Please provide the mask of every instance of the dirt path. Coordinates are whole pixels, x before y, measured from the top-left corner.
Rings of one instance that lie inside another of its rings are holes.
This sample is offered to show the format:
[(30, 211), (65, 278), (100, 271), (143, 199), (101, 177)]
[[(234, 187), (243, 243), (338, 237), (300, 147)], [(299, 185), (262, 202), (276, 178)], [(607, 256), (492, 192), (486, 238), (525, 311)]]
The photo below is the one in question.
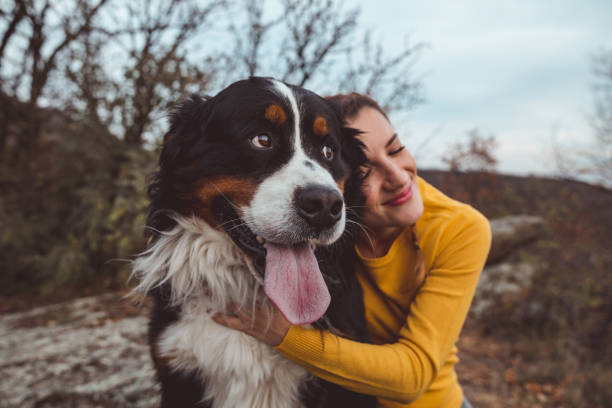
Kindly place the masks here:
[(458, 377), (466, 395), (473, 406), (481, 408), (511, 407), (516, 406), (516, 399), (512, 397), (512, 390), (504, 376), (508, 376), (507, 367), (502, 358), (506, 353), (502, 346), (489, 339), (484, 339), (478, 336), (477, 329), (468, 326), (463, 331), (458, 344), (460, 361), (457, 367)]
[[(533, 380), (527, 380), (523, 374), (537, 367), (538, 361), (529, 361), (510, 343), (505, 344), (493, 338), (480, 335), (478, 328), (468, 322), (462, 333), (458, 343), (460, 362), (457, 366), (458, 377), (469, 400), (475, 408), (486, 408), (509, 407), (516, 408), (563, 408), (568, 406), (563, 404), (566, 398), (567, 384), (556, 384), (548, 382), (537, 382)], [(568, 379), (571, 373), (565, 373)]]

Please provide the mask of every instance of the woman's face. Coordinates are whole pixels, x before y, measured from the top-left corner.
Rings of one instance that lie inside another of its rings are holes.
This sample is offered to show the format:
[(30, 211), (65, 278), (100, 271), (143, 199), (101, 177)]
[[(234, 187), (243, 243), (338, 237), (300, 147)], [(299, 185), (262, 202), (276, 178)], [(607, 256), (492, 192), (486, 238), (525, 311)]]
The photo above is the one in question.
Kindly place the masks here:
[(366, 208), (363, 215), (363, 223), (376, 232), (391, 229), (401, 228), (415, 223), (423, 212), (423, 204), (418, 187), (416, 165), (413, 157), (404, 147), (389, 121), (376, 109), (368, 107), (363, 107), (354, 119), (348, 121), (348, 126), (364, 132), (357, 137), (365, 144), (369, 165), (361, 169), (363, 177), (362, 188), (365, 198)]

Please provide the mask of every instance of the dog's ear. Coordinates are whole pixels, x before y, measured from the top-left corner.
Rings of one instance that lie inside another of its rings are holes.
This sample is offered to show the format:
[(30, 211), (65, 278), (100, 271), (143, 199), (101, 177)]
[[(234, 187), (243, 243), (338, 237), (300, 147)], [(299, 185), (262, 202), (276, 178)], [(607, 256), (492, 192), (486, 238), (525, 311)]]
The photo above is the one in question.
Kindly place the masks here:
[(342, 156), (344, 160), (350, 167), (352, 172), (359, 168), (361, 166), (366, 163), (366, 157), (364, 151), (366, 146), (356, 137), (362, 133), (360, 130), (349, 127), (343, 117), (341, 104), (333, 97), (324, 98), (325, 103), (329, 106), (340, 124), (341, 144)]
[(170, 115), (170, 128), (165, 135), (159, 161), (159, 170), (149, 177), (148, 195), (151, 201), (147, 223), (151, 229), (150, 235), (155, 240), (159, 234), (156, 232), (170, 229), (176, 223), (165, 210), (178, 207), (178, 198), (189, 188), (188, 183), (183, 182), (183, 178), (175, 176), (183, 167), (189, 164), (188, 160), (183, 160), (191, 153), (190, 148), (198, 137), (202, 135), (207, 125), (210, 114), (210, 98), (194, 95), (177, 105)]
[[(358, 137), (362, 132), (357, 129), (349, 127), (346, 122), (342, 118), (342, 111), (339, 103), (332, 98), (326, 98), (325, 100), (334, 112), (336, 116), (341, 124), (341, 141), (342, 157), (349, 168), (349, 174), (344, 185), (344, 199), (347, 210), (347, 218), (355, 222), (348, 223), (346, 229), (348, 230), (356, 228), (359, 222), (365, 199), (361, 191), (362, 180), (361, 175), (361, 167), (367, 164), (367, 159), (365, 154), (366, 146)], [(355, 230), (352, 236), (357, 236), (362, 232)]]
[(360, 130), (343, 125), (341, 129), (342, 139), (342, 156), (350, 167), (352, 171), (356, 170), (367, 162), (365, 151), (366, 147), (361, 140), (356, 137), (362, 133)]
[(168, 131), (164, 136), (162, 151), (160, 157), (160, 166), (164, 167), (170, 163), (177, 164), (177, 159), (189, 149), (200, 135), (202, 135), (206, 128), (210, 111), (210, 97), (193, 94), (190, 98), (184, 101), (180, 102), (170, 115), (170, 127)]
[(365, 202), (365, 198), (361, 190), (362, 181), (361, 174), (361, 166), (368, 164), (365, 152), (366, 146), (356, 137), (363, 132), (353, 128), (342, 126), (342, 148), (343, 156), (348, 164), (350, 169), (349, 175), (345, 183), (344, 194), (344, 200), (347, 208), (346, 217), (353, 222), (347, 223), (346, 229), (350, 232), (351, 236), (355, 237), (359, 236), (362, 232), (358, 227), (361, 221), (361, 216)]

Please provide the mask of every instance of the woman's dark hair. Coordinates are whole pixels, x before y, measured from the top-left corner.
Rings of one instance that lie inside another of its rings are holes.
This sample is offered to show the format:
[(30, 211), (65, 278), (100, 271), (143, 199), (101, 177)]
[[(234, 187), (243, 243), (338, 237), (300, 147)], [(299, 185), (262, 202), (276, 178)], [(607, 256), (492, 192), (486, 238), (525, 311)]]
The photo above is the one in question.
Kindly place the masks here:
[(387, 114), (385, 112), (375, 100), (368, 96), (354, 92), (346, 94), (338, 94), (326, 97), (325, 99), (332, 104), (333, 107), (339, 115), (341, 119), (345, 122), (355, 118), (361, 109), (368, 107), (375, 109), (379, 112), (388, 120)]

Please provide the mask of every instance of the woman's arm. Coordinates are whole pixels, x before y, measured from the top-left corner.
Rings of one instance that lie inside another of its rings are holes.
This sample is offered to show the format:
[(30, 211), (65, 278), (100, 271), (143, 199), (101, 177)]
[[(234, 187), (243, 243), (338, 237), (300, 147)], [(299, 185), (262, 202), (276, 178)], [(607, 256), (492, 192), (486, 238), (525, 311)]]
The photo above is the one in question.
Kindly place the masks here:
[[(422, 248), (436, 253), (428, 276), (411, 305), (410, 311), (395, 343), (382, 345), (364, 344), (336, 336), (326, 331), (292, 325), (276, 349), (289, 359), (298, 363), (316, 376), (358, 392), (405, 402), (413, 401), (427, 389), (448, 357), (464, 322), (482, 269), (488, 253), (491, 237), (488, 221), (476, 211), (468, 207), (454, 219), (449, 221), (445, 230), (432, 248)], [(259, 333), (249, 333), (265, 341)]]
[(491, 237), (488, 220), (472, 209), (468, 214), (453, 221), (438, 243), (439, 250), (428, 276), (411, 305), (410, 311), (396, 343), (383, 345), (368, 345), (341, 338), (322, 331), (292, 326), (283, 341), (277, 348), (283, 355), (308, 369), (312, 374), (355, 391), (406, 402), (413, 401), (427, 389), (448, 357), (464, 323), (478, 280), (489, 250)]

